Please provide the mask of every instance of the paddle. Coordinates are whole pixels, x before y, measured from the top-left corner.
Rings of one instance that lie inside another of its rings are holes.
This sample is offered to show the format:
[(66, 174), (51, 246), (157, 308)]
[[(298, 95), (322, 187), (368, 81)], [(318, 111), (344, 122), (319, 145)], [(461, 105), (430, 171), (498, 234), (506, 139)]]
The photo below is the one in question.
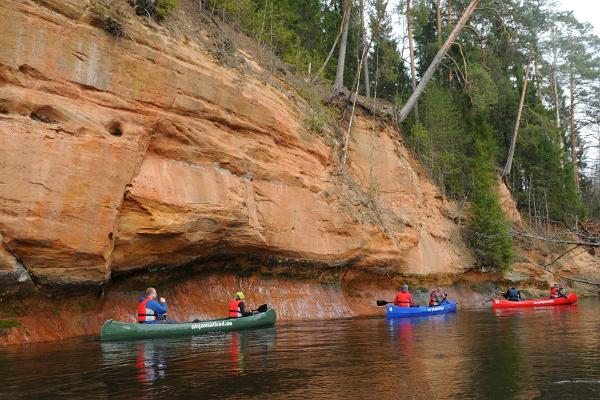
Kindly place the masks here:
[(394, 302), (390, 302), (383, 300), (377, 300), (376, 302), (377, 306), (384, 306), (388, 304), (392, 303)]
[(257, 310), (252, 310), (252, 312), (263, 313), (267, 311), (268, 310), (268, 306), (267, 304), (263, 304), (256, 309)]

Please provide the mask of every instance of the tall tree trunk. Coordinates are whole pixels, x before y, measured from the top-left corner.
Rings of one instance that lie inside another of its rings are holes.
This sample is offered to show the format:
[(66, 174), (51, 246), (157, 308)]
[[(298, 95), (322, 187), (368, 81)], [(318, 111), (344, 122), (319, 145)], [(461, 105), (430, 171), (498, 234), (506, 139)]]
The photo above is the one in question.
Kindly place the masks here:
[(511, 172), (514, 155), (520, 122), (526, 94), (529, 75), (529, 71), (530, 67), (528, 62), (525, 72), (523, 86), (521, 95), (514, 129), (507, 159), (502, 175), (502, 177), (508, 176)]
[(560, 110), (558, 85), (556, 73), (556, 66), (554, 65), (552, 70), (553, 90), (554, 97), (555, 117), (555, 126), (557, 130), (557, 137), (561, 151), (560, 162), (562, 169), (566, 162), (565, 157), (566, 155), (564, 149), (564, 139), (562, 134), (560, 118)]
[[(560, 124), (560, 108), (559, 103), (558, 86), (556, 72), (556, 67), (554, 66), (552, 71), (553, 77), (553, 85), (555, 112), (555, 125), (557, 129), (560, 129), (561, 125)], [(561, 148), (563, 147), (562, 144), (562, 139), (561, 142)]]
[(343, 31), (343, 27), (346, 15), (347, 15), (347, 9), (346, 11), (345, 9), (340, 22), (340, 28), (332, 46), (325, 60), (322, 65), (319, 69), (312, 81), (314, 83), (324, 71), (333, 53)]
[(451, 17), (452, 7), (451, 0), (447, 0), (447, 5), (446, 24), (446, 34), (448, 34), (450, 33), (452, 28)]
[[(361, 35), (364, 48), (367, 48), (368, 42), (367, 44), (367, 39), (365, 21), (364, 15), (365, 13), (365, 7), (364, 0), (361, 0), (360, 4), (360, 8), (362, 33)], [(364, 60), (363, 65), (363, 70), (365, 90), (365, 95), (368, 99), (370, 96), (370, 84), (369, 79), (368, 56), (368, 52), (367, 56)]]
[[(451, 32), (452, 26), (451, 18), (452, 6), (451, 0), (447, 0), (446, 21), (446, 34), (447, 36)], [(449, 69), (448, 74), (448, 82), (452, 82), (452, 70)]]
[[(411, 0), (406, 0), (406, 9), (407, 27), (407, 31), (409, 46), (409, 53), (411, 73), (412, 92), (413, 94), (417, 91), (416, 76), (416, 71), (414, 51), (413, 34), (412, 27), (411, 4)], [(416, 121), (419, 121), (419, 116), (418, 105), (415, 105), (415, 117)]]
[(440, 1), (442, 0), (436, 0), (435, 3), (436, 10), (437, 28), (437, 33), (438, 49), (441, 48), (442, 44), (442, 18), (441, 14)]
[(578, 163), (577, 156), (577, 136), (575, 122), (575, 112), (574, 95), (575, 87), (573, 71), (573, 66), (571, 66), (569, 81), (570, 105), (570, 124), (571, 146), (572, 163), (573, 171), (573, 176), (575, 187), (578, 192), (580, 191), (578, 168), (577, 167)]
[(540, 103), (543, 103), (541, 88), (541, 76), (539, 66), (539, 64), (536, 56), (535, 63), (535, 72), (536, 92), (537, 96)]
[(450, 47), (457, 37), (476, 8), (480, 0), (472, 0), (441, 48), (439, 50), (423, 76), (416, 89), (415, 89), (406, 103), (400, 111), (398, 117), (398, 123), (401, 123), (410, 113), (417, 104), (420, 96), (441, 62)]
[(344, 11), (345, 17), (343, 23), (343, 27), (339, 51), (338, 61), (335, 81), (334, 82), (334, 92), (341, 93), (343, 89), (343, 85), (344, 71), (347, 41), (351, 7), (352, 1), (350, 0), (346, 0), (344, 6)]

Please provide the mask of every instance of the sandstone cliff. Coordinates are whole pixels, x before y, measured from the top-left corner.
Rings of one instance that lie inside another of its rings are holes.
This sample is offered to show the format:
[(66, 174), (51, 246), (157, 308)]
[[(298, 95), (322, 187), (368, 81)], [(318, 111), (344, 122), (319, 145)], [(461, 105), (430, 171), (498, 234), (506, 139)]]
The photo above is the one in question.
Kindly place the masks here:
[[(538, 289), (558, 278), (551, 273), (596, 277), (599, 260), (584, 251), (555, 263), (547, 273), (534, 265), (548, 263), (559, 250), (522, 243), (513, 271), (505, 276), (468, 272), (474, 261), (461, 236), (461, 208), (444, 198), (404, 144), (393, 124), (359, 111), (350, 136), (347, 166), (339, 168), (347, 116), (316, 129), (305, 122), (315, 106), (275, 62), (266, 67), (248, 39), (229, 42), (226, 55), (219, 51), (224, 39), (215, 36), (215, 24), (209, 20), (193, 20), (195, 2), (183, 1), (183, 8), (162, 25), (134, 15), (128, 6), (122, 7), (126, 22), (118, 38), (107, 32), (103, 4), (125, 4), (92, 0), (6, 0), (0, 6), (0, 108), (0, 318), (16, 318), (22, 327), (0, 333), (0, 344), (48, 340), (97, 333), (104, 319), (133, 320), (133, 301), (146, 286), (158, 285), (173, 307), (172, 317), (183, 320), (221, 316), (230, 294), (241, 288), (252, 294), (253, 301), (277, 304), (282, 319), (323, 318), (381, 313), (372, 300), (392, 297), (395, 285), (404, 280), (424, 287), (414, 292), (424, 301), (428, 285), (455, 284), (448, 292), (474, 307), (495, 294), (496, 284), (507, 279)], [(512, 224), (523, 223), (506, 187), (499, 185), (503, 207)], [(67, 300), (70, 287), (85, 289)], [(19, 292), (16, 301), (6, 293)]]
[[(0, 229), (2, 235), (1, 268), (5, 283), (26, 280), (25, 270), (38, 285), (104, 285), (115, 274), (161, 266), (186, 266), (245, 258), (244, 264), (280, 263), (326, 269), (345, 266), (418, 275), (459, 273), (473, 263), (454, 218), (454, 205), (445, 201), (405, 148), (396, 129), (360, 115), (352, 131), (347, 169), (339, 171), (340, 136), (328, 127), (323, 134), (312, 133), (302, 124), (310, 105), (289, 84), (264, 70), (245, 50), (234, 49), (238, 67), (224, 64), (210, 49), (210, 32), (201, 30), (192, 38), (133, 15), (125, 36), (116, 38), (101, 28), (94, 1), (10, 0), (0, 3), (0, 40)], [(186, 17), (181, 10), (178, 23), (185, 28)]]

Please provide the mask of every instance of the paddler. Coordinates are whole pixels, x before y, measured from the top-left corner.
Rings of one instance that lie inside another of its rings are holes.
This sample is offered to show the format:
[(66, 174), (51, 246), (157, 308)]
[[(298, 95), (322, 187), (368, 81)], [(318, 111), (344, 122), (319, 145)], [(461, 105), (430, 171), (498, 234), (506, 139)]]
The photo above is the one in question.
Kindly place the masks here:
[(429, 306), (438, 306), (446, 302), (447, 302), (447, 294), (444, 293), (441, 287), (436, 288), (438, 289), (433, 290), (430, 296)]
[(567, 292), (563, 287), (559, 287), (557, 294), (558, 294), (558, 298), (567, 298), (568, 296)]
[(400, 292), (398, 292), (396, 296), (394, 301), (394, 305), (401, 307), (414, 307), (415, 303), (410, 292), (409, 292), (407, 284), (403, 284), (401, 288)]
[(235, 297), (229, 304), (229, 312), (228, 314), (229, 318), (236, 318), (249, 316), (253, 315), (253, 311), (245, 311), (245, 304), (243, 301), (245, 297), (243, 292), (240, 291), (236, 293)]
[(520, 291), (513, 286), (511, 286), (503, 296), (504, 297), (508, 300), (511, 301), (521, 301), (521, 295)]
[(137, 319), (139, 323), (149, 324), (154, 323), (164, 323), (166, 318), (167, 308), (166, 300), (162, 297), (157, 300), (157, 292), (155, 288), (150, 287), (145, 290), (145, 296), (140, 298), (138, 301), (138, 315)]
[(551, 288), (550, 293), (550, 299), (554, 299), (558, 297), (559, 288), (558, 284), (555, 283)]

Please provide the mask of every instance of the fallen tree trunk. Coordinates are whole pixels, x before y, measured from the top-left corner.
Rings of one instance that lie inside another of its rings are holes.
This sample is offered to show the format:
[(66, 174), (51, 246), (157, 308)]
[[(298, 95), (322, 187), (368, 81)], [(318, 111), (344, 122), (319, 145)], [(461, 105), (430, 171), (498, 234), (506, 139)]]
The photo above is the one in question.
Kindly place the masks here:
[(398, 113), (398, 123), (401, 123), (410, 113), (416, 105), (427, 84), (428, 84), (442, 60), (453, 43), (458, 36), (468, 20), (475, 10), (480, 0), (472, 0), (471, 2), (440, 49), (429, 66), (415, 90), (406, 103)]

